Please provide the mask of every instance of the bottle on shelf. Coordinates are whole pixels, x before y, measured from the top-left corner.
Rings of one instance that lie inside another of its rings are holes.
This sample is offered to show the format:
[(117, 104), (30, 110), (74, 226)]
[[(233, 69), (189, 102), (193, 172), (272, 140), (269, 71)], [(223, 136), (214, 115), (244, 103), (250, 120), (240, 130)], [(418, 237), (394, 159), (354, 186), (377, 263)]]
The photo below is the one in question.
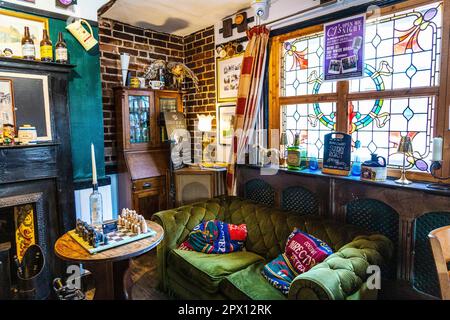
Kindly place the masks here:
[(55, 50), (55, 62), (63, 64), (68, 64), (69, 62), (68, 52), (67, 45), (63, 37), (62, 31), (61, 33), (60, 31), (58, 37), (58, 42), (56, 43)]
[(307, 157), (305, 148), (303, 148), (300, 144), (300, 134), (296, 132), (294, 140), (294, 144), (288, 148), (287, 153), (288, 151), (287, 162), (289, 171), (290, 170), (301, 170), (305, 168), (306, 168), (306, 157)]
[(40, 55), (41, 61), (46, 62), (52, 62), (53, 60), (53, 49), (52, 42), (49, 37), (48, 33), (46, 29), (44, 29), (43, 32), (43, 37), (40, 43)]
[(30, 60), (35, 60), (36, 55), (35, 46), (34, 42), (30, 35), (29, 27), (25, 27), (24, 30), (24, 35), (21, 42), (22, 48), (22, 55), (23, 59)]
[(91, 225), (96, 226), (101, 226), (103, 222), (103, 206), (101, 193), (98, 190), (98, 184), (94, 182), (93, 187), (93, 191), (89, 197), (90, 207)]
[(360, 176), (361, 174), (361, 143), (358, 139), (355, 143), (355, 150), (353, 153), (352, 166), (351, 171), (351, 175), (354, 176)]

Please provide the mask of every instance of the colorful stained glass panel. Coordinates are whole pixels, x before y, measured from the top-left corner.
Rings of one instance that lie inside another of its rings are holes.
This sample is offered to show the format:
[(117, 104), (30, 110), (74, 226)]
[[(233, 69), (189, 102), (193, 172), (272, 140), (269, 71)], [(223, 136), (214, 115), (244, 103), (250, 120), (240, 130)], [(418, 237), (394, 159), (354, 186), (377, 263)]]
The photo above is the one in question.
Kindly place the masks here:
[[(410, 10), (389, 15), (374, 20), (368, 21), (366, 26), (365, 53), (365, 63), (375, 70), (382, 73), (385, 90), (422, 87), (439, 85), (439, 70), (441, 53), (442, 7), (440, 2)], [(360, 92), (378, 90), (371, 78), (366, 76), (366, 78), (350, 81), (350, 92)], [(385, 63), (384, 68), (381, 66)]]
[(384, 122), (370, 114), (374, 104), (374, 100), (354, 101), (350, 104), (353, 112), (358, 112), (373, 118), (369, 124), (352, 133), (353, 141), (359, 140), (361, 143), (362, 154), (364, 155), (363, 160), (369, 159), (371, 153), (375, 153), (386, 158), (388, 165), (392, 167), (400, 167), (403, 162), (403, 155), (396, 152), (401, 136), (407, 135), (411, 137), (413, 146), (413, 154), (408, 157), (408, 168), (416, 169), (420, 170), (421, 160), (429, 163), (431, 159), (432, 141), (432, 135), (435, 99), (432, 97), (424, 97), (422, 98), (388, 99), (382, 101), (382, 112), (389, 115)]
[(323, 45), (323, 33), (317, 33), (286, 41), (283, 46), (282, 81), (282, 85), (281, 96), (294, 96), (336, 92), (335, 82), (322, 83), (323, 73), (323, 56), (324, 52)]
[(301, 144), (307, 148), (307, 153), (309, 157), (323, 158), (323, 147), (325, 134), (330, 133), (333, 129), (334, 124), (332, 120), (335, 117), (336, 107), (335, 103), (321, 103), (319, 104), (300, 104), (283, 106), (283, 120), (282, 129), (287, 133), (289, 144), (293, 143), (295, 133), (300, 133), (301, 140)]

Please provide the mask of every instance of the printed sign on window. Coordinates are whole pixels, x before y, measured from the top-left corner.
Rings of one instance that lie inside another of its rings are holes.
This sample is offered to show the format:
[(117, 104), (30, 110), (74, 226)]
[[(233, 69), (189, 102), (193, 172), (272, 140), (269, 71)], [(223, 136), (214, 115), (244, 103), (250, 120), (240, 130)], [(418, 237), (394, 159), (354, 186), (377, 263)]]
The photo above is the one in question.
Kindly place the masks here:
[(325, 35), (324, 40), (325, 55), (324, 56), (324, 80), (328, 81), (345, 80), (363, 77), (364, 72), (365, 14), (364, 14), (329, 23), (324, 26)]

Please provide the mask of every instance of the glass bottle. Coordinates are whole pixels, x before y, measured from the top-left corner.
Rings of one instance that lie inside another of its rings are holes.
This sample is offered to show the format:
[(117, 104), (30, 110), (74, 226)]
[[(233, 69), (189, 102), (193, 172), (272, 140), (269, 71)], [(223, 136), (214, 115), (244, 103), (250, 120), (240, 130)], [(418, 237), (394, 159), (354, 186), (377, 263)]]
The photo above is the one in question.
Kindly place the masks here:
[(162, 91), (165, 87), (165, 79), (164, 70), (165, 69), (161, 68), (159, 70), (160, 84), (161, 82), (160, 86), (160, 88)]
[(24, 30), (24, 35), (21, 42), (22, 48), (22, 55), (23, 59), (30, 60), (35, 60), (35, 55), (36, 55), (34, 42), (30, 35), (29, 27), (25, 27)]
[(102, 197), (99, 191), (98, 190), (98, 184), (93, 184), (93, 191), (90, 196), (89, 198), (90, 204), (90, 209), (91, 225), (94, 226), (98, 226), (102, 224), (103, 222), (103, 208)]
[(361, 174), (361, 143), (358, 139), (355, 143), (355, 150), (353, 154), (352, 164), (351, 175), (354, 176), (360, 176)]
[(48, 33), (46, 29), (44, 29), (43, 32), (43, 37), (40, 43), (40, 51), (41, 61), (46, 62), (52, 62), (53, 60), (53, 50), (52, 43), (48, 35)]
[(63, 36), (62, 32), (59, 32), (58, 38), (58, 42), (56, 43), (55, 50), (55, 61), (58, 63), (66, 64), (69, 62), (67, 45), (63, 37)]
[(300, 134), (296, 132), (294, 140), (294, 144), (292, 146), (288, 147), (288, 155), (287, 159), (288, 169), (291, 170), (301, 170), (305, 168), (306, 166), (306, 150), (301, 146), (300, 145)]

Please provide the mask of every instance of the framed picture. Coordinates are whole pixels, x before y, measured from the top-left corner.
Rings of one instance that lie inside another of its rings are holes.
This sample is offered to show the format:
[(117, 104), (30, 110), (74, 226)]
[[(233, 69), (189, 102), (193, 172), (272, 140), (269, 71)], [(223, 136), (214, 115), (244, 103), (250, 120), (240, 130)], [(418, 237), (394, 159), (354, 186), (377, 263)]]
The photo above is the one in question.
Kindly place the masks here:
[(217, 98), (218, 102), (225, 102), (236, 101), (238, 92), (240, 73), (242, 63), (244, 55), (240, 54), (232, 57), (229, 57), (217, 60), (216, 67), (217, 89), (218, 94)]
[(24, 32), (24, 28), (25, 26), (29, 27), (31, 37), (34, 41), (36, 48), (36, 58), (39, 59), (40, 55), (39, 44), (42, 38), (43, 30), (48, 28), (48, 19), (36, 16), (13, 11), (0, 9), (0, 52), (7, 48), (11, 49), (14, 57), (22, 57), (22, 47), (21, 42)]
[(3, 128), (3, 124), (11, 124), (16, 126), (15, 119), (15, 112), (13, 88), (12, 80), (0, 78), (0, 134)]
[(235, 117), (236, 105), (225, 105), (218, 107), (218, 124), (219, 144), (224, 145), (232, 145), (233, 130), (233, 126)]
[[(0, 92), (10, 88), (14, 108), (13, 108), (16, 130), (21, 126), (28, 124), (36, 127), (38, 137), (38, 141), (52, 141), (52, 121), (50, 111), (49, 79), (47, 75), (42, 75), (8, 72), (0, 72), (1, 86)], [(1, 111), (4, 109), (2, 104)]]

